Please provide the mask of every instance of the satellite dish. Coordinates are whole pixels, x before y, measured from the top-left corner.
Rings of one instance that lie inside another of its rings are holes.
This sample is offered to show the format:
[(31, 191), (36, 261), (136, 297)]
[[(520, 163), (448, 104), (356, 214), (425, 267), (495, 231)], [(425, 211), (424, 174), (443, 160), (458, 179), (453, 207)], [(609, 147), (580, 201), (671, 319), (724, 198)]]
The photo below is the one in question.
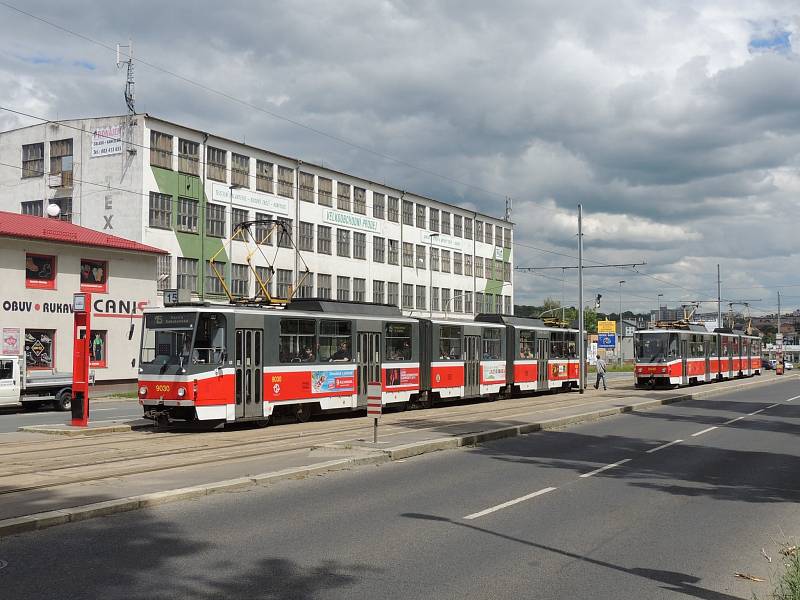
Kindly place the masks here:
[(54, 218), (59, 216), (61, 210), (60, 207), (56, 204), (52, 204), (52, 203), (47, 206), (46, 211), (47, 215)]

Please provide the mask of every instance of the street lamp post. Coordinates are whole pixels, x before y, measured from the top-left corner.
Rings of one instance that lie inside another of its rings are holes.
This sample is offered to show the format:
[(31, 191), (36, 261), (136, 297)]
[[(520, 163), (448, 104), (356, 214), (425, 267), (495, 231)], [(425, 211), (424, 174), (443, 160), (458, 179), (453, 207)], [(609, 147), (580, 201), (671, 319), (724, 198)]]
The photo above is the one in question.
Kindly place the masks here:
[(429, 296), (429, 314), (432, 319), (432, 301), (433, 297), (432, 288), (432, 273), (433, 273), (431, 257), (432, 254), (433, 242), (434, 237), (437, 237), (441, 234), (437, 233), (431, 233), (429, 236), (429, 254), (428, 258), (429, 280), (429, 288), (428, 292)]
[(661, 312), (661, 299), (664, 295), (663, 293), (659, 293), (657, 296), (657, 308), (656, 315), (653, 320), (654, 325), (660, 320)]
[(621, 280), (617, 283), (619, 283), (619, 335), (618, 339), (620, 352), (619, 351), (620, 359), (620, 365), (624, 364), (623, 330), (622, 307), (622, 285), (627, 282), (625, 280)]

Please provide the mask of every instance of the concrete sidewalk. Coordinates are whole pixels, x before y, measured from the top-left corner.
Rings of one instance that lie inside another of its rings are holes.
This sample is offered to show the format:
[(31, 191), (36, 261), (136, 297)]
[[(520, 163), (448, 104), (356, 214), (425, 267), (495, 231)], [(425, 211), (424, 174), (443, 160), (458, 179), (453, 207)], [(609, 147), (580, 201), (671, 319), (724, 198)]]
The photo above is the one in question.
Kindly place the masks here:
[[(372, 419), (358, 417), (255, 430), (169, 434), (138, 432), (101, 435), (81, 440), (22, 433), (0, 446), (0, 453), (8, 464), (22, 465), (17, 476), (12, 469), (0, 479), (0, 536), (220, 492), (267, 484), (287, 478), (299, 478), (365, 464), (377, 464), (439, 450), (451, 449), (602, 418), (621, 413), (654, 408), (666, 404), (798, 380), (798, 376), (768, 376), (669, 391), (639, 391), (630, 386), (596, 392), (547, 395), (489, 403), (470, 403), (405, 413), (389, 413), (382, 418), (378, 444), (372, 444)], [(196, 456), (196, 463), (178, 464), (177, 457)], [(135, 463), (141, 466), (127, 474), (119, 468)], [(164, 450), (160, 453), (154, 451), (159, 443)]]

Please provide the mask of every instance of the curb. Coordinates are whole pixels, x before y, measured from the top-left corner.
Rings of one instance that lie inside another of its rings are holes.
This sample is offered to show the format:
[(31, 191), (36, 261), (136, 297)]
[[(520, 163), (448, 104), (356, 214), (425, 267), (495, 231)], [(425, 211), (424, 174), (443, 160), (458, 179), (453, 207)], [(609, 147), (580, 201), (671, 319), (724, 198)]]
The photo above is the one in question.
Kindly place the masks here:
[[(217, 482), (117, 499), (70, 508), (39, 513), (4, 520), (0, 520), (0, 538), (11, 535), (44, 529), (58, 525), (145, 508), (182, 500), (194, 499), (217, 493), (234, 491), (290, 479), (297, 479), (362, 465), (377, 465), (437, 451), (473, 446), (484, 442), (515, 437), (536, 432), (556, 429), (580, 423), (595, 421), (614, 415), (651, 409), (664, 405), (716, 395), (754, 385), (767, 385), (789, 380), (789, 378), (778, 380), (756, 381), (722, 389), (714, 389), (645, 401), (518, 425), (498, 428), (480, 432), (405, 444), (385, 449), (375, 449), (370, 453), (355, 457), (341, 458), (303, 467), (298, 467)], [(315, 448), (348, 451), (346, 445), (321, 445)]]

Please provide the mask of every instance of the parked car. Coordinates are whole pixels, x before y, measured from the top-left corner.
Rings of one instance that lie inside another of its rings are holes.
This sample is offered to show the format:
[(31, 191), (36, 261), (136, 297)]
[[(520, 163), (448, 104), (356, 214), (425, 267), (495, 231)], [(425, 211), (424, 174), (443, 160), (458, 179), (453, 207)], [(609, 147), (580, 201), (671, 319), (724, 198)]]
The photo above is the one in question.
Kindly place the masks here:
[(775, 369), (777, 365), (777, 360), (773, 359), (771, 359), (765, 362), (765, 369), (768, 370), (775, 370)]
[(789, 362), (784, 362), (784, 369), (787, 370), (792, 370), (793, 368), (793, 363)]

